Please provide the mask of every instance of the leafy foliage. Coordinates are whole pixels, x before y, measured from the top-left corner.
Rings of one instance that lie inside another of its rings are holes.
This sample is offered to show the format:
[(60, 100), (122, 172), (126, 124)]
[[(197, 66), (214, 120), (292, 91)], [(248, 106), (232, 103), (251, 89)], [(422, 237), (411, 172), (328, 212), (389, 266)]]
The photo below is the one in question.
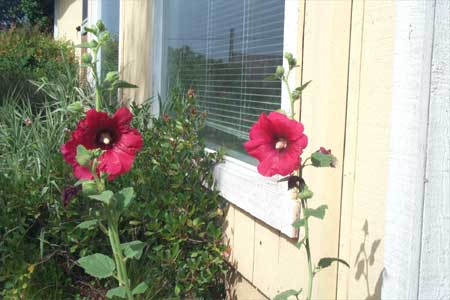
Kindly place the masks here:
[[(2, 99), (0, 119), (0, 296), (4, 299), (16, 299), (19, 292), (27, 299), (106, 299), (107, 292), (116, 286), (111, 279), (94, 280), (75, 264), (77, 259), (97, 252), (110, 253), (109, 247), (100, 230), (99, 217), (91, 208), (102, 203), (92, 199), (80, 201), (78, 194), (65, 209), (60, 196), (66, 184), (75, 182), (68, 167), (62, 161), (59, 148), (65, 139), (65, 128), (73, 129), (80, 113), (67, 109), (73, 103), (79, 101), (85, 106), (90, 104), (86, 96), (90, 92), (77, 88), (77, 80), (66, 80), (60, 83), (47, 81), (36, 83), (53, 101), (38, 109), (34, 109), (22, 93), (10, 93), (7, 99)], [(224, 298), (224, 274), (228, 268), (221, 256), (225, 248), (221, 242), (221, 199), (218, 193), (207, 188), (213, 185), (212, 167), (221, 157), (217, 154), (205, 154), (203, 142), (197, 133), (203, 127), (204, 117), (196, 111), (194, 100), (184, 98), (178, 90), (173, 96), (164, 114), (159, 118), (151, 117), (149, 104), (134, 108), (134, 125), (144, 134), (146, 143), (138, 157), (132, 172), (115, 180), (118, 187), (133, 186), (134, 194), (125, 189), (114, 196), (122, 197), (125, 206), (129, 197), (136, 195), (121, 220), (123, 246), (130, 257), (141, 256), (140, 261), (132, 259), (127, 261), (133, 282), (142, 282), (133, 288), (138, 298), (151, 299), (192, 297), (207, 299)], [(140, 240), (143, 244), (126, 246), (127, 241)], [(31, 120), (30, 126), (23, 122), (27, 117)], [(33, 272), (28, 271), (33, 265)]]
[(40, 32), (36, 27), (29, 28), (23, 27), (14, 27), (5, 31), (0, 31), (0, 97), (5, 97), (5, 93), (9, 90), (11, 86), (24, 91), (36, 102), (38, 98), (43, 98), (42, 94), (35, 94), (36, 91), (34, 86), (27, 81), (31, 80), (37, 80), (41, 78), (46, 78), (50, 80), (56, 79), (69, 70), (72, 74), (76, 73), (75, 57), (74, 52), (69, 42), (54, 40), (52, 34)]

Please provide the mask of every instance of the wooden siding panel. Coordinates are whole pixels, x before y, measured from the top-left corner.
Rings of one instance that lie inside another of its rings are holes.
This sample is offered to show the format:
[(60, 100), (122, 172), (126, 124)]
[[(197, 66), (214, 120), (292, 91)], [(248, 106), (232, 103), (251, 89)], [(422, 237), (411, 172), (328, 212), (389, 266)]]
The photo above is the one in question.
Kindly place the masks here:
[(448, 299), (450, 295), (450, 171), (450, 2), (445, 0), (438, 0), (436, 3), (434, 23), (434, 39), (431, 66), (430, 100), (427, 147), (427, 156), (424, 199), (422, 243), (419, 284), (419, 299)]
[[(336, 169), (307, 169), (305, 173), (306, 180), (315, 194), (313, 199), (309, 202), (311, 207), (316, 207), (322, 204), (327, 204), (329, 208), (325, 220), (311, 220), (311, 243), (313, 258), (316, 262), (322, 257), (338, 257), (338, 248), (340, 209), (346, 108), (348, 57), (350, 31), (351, 1), (306, 1), (306, 8), (304, 39), (303, 68), (302, 81), (313, 80), (304, 93), (301, 118), (305, 126), (305, 131), (309, 139), (308, 152), (316, 151), (320, 146), (329, 147), (340, 162)], [(334, 299), (336, 294), (336, 284), (337, 268), (334, 263), (331, 267), (323, 270), (315, 278), (313, 293), (317, 299)], [(298, 266), (304, 270), (306, 266)]]
[(339, 271), (345, 274), (346, 279), (338, 284), (338, 298), (358, 299), (369, 297), (380, 298), (383, 266), (383, 254), (384, 216), (389, 147), (389, 136), (392, 84), (392, 73), (394, 38), (395, 3), (390, 1), (367, 1), (354, 3), (352, 23), (352, 38), (346, 137), (346, 156), (344, 176), (343, 209), (341, 216), (341, 249), (340, 256), (351, 264), (350, 270), (340, 265)]

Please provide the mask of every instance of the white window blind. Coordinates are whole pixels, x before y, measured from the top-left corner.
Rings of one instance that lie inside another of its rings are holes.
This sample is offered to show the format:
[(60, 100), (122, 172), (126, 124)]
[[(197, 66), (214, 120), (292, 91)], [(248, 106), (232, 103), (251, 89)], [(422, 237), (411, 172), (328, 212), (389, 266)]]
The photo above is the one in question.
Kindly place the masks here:
[(281, 82), (264, 79), (269, 75), (274, 73), (277, 66), (282, 64), (283, 52), (284, 15), (284, 0), (199, 0), (193, 1), (172, 0), (164, 1), (165, 25), (164, 35), (167, 60), (166, 80), (166, 91), (170, 91), (175, 85), (180, 85), (183, 89), (194, 88), (197, 94), (200, 109), (207, 112), (206, 128), (204, 132), (210, 147), (222, 146), (229, 150), (228, 154), (249, 161), (249, 157), (245, 158), (242, 143), (248, 139), (248, 130), (262, 112), (269, 112), (280, 108), (281, 98)]

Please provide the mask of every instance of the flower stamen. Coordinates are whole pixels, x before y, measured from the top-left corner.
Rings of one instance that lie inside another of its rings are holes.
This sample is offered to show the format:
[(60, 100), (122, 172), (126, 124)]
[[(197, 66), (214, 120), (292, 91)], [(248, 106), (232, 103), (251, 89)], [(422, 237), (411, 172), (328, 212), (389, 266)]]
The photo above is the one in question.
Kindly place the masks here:
[(275, 148), (275, 149), (280, 150), (286, 149), (288, 145), (287, 140), (283, 138), (280, 138), (277, 143), (276, 141)]
[(110, 134), (106, 132), (107, 133), (102, 133), (100, 137), (100, 141), (105, 145), (109, 145), (111, 142), (111, 136)]

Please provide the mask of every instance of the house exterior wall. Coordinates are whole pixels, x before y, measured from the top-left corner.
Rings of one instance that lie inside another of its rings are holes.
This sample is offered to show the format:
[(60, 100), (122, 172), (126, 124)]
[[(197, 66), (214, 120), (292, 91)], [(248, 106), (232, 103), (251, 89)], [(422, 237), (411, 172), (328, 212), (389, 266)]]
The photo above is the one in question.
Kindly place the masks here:
[[(297, 78), (304, 82), (312, 80), (310, 86), (305, 90), (301, 106), (297, 107), (310, 140), (307, 150), (311, 152), (322, 146), (330, 148), (340, 161), (336, 169), (308, 170), (304, 175), (316, 195), (310, 202), (313, 207), (326, 203), (329, 207), (325, 220), (312, 223), (312, 248), (315, 261), (325, 256), (339, 257), (349, 262), (350, 268), (335, 265), (319, 273), (315, 279), (314, 294), (316, 299), (380, 299), (384, 266), (384, 236), (391, 116), (393, 92), (394, 45), (398, 3), (394, 1), (371, 1), (295, 0), (300, 2), (299, 27), (291, 29), (298, 32), (298, 50), (296, 54), (302, 67), (298, 72)], [(279, 291), (306, 286), (306, 262), (304, 253), (294, 246), (295, 241), (266, 225), (234, 205), (230, 205), (226, 215), (225, 240), (232, 249), (229, 260), (244, 278), (235, 285), (234, 294), (239, 299), (254, 299), (273, 298)], [(152, 1), (121, 1), (119, 63), (123, 78), (138, 85), (139, 89), (127, 91), (122, 97), (140, 102), (150, 97), (152, 82), (151, 64), (152, 48), (152, 26), (153, 20)], [(80, 38), (71, 30), (80, 25), (73, 20), (81, 20), (81, 0), (60, 0), (62, 6), (58, 8), (58, 31), (74, 41)], [(432, 253), (425, 245), (424, 253)], [(73, 14), (66, 13), (79, 6)], [(439, 251), (444, 252), (446, 244)]]
[(55, 0), (55, 37), (57, 38), (69, 40), (76, 44), (81, 43), (81, 33), (75, 29), (77, 26), (81, 26), (82, 22), (82, 0)]

